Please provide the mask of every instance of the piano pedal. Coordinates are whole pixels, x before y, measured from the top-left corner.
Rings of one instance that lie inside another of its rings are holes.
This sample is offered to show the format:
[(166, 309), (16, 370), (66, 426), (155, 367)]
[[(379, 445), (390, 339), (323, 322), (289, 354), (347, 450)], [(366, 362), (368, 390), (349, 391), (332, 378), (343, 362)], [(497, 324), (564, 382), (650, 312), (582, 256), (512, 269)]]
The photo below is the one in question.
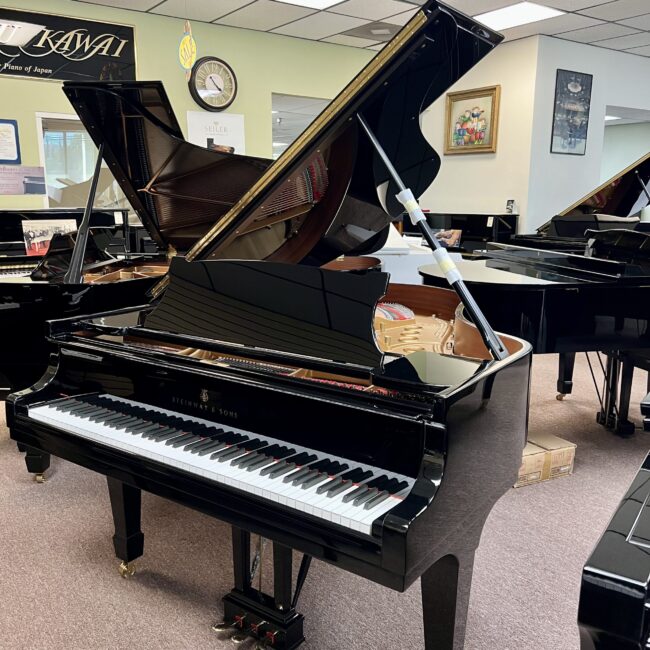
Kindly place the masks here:
[(134, 562), (128, 562), (122, 561), (118, 568), (118, 572), (123, 579), (127, 579), (133, 576), (136, 572), (136, 568)]
[(236, 644), (242, 643), (249, 635), (244, 633), (245, 625), (246, 615), (236, 615), (233, 621), (224, 621), (220, 623), (216, 623), (211, 626), (211, 629), (218, 634), (226, 636), (230, 635), (231, 640), (234, 636), (241, 637), (240, 641), (233, 639)]
[(41, 484), (46, 482), (46, 478), (44, 473), (38, 473), (34, 475), (34, 481), (37, 483)]

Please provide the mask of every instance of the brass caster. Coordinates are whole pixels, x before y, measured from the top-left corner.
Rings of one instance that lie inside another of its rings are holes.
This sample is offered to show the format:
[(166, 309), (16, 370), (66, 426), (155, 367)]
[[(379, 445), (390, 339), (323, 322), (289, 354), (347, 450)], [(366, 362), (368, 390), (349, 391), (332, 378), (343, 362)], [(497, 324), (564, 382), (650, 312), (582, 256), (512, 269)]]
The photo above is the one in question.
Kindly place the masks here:
[(558, 393), (556, 396), (556, 400), (561, 401), (563, 401), (565, 397), (565, 394), (561, 393)]
[(46, 478), (44, 474), (42, 473), (37, 473), (39, 474), (35, 474), (34, 477), (35, 482), (41, 484), (45, 482), (46, 480)]
[(118, 568), (119, 573), (122, 578), (127, 579), (131, 577), (135, 574), (136, 570), (134, 563), (128, 563), (123, 561)]

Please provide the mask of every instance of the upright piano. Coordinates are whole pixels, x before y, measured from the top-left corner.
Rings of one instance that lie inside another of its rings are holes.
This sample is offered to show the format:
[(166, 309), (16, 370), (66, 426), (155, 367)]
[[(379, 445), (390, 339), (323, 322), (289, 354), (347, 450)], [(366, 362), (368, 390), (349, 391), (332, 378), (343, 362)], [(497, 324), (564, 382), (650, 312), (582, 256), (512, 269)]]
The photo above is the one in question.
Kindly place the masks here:
[[(650, 203), (645, 191), (650, 184), (650, 153), (617, 177), (580, 201), (567, 212), (567, 219), (579, 218), (581, 237), (565, 238), (546, 234), (517, 236), (509, 244), (495, 243), (479, 259), (465, 259), (459, 266), (485, 314), (497, 329), (522, 337), (532, 344), (534, 353), (561, 353), (557, 389), (559, 399), (571, 392), (575, 352), (599, 351), (614, 352), (647, 349), (650, 345), (650, 302), (647, 297), (650, 286), (650, 236), (636, 215)], [(634, 433), (634, 425), (628, 419), (630, 367), (624, 368), (621, 397), (617, 395), (621, 363), (611, 354), (607, 360), (606, 386), (597, 418), (600, 423), (614, 429), (620, 436)], [(435, 265), (424, 265), (420, 270), (425, 285), (444, 286), (444, 278)], [(618, 227), (601, 229), (591, 211), (603, 208), (615, 213), (606, 224)], [(623, 222), (610, 221), (620, 215)]]
[[(222, 519), (233, 526), (234, 588), (224, 599), (224, 621), (215, 628), (241, 642), (251, 635), (263, 647), (287, 650), (303, 642), (303, 617), (296, 608), (313, 557), (401, 592), (421, 577), (426, 648), (441, 650), (462, 647), (473, 558), (486, 517), (497, 499), (515, 483), (526, 435), (531, 345), (516, 337), (503, 336), (509, 355), (499, 360), (492, 359), (476, 329), (464, 316), (454, 291), (418, 286), (391, 286), (384, 272), (346, 273), (319, 267), (337, 254), (333, 241), (376, 242), (392, 217), (402, 212), (394, 186), (359, 125), (362, 115), (406, 181), (419, 195), (436, 174), (440, 160), (419, 133), (418, 115), (502, 39), (456, 10), (428, 0), (405, 26), (185, 258), (173, 258), (167, 281), (153, 292), (156, 297), (146, 308), (52, 321), (49, 340), (58, 348), (45, 375), (35, 386), (11, 395), (6, 405), (11, 436), (35, 454), (55, 454), (106, 476), (116, 530), (113, 540), (123, 576), (132, 574), (132, 562), (144, 552), (139, 510), (142, 489)], [(273, 541), (274, 594), (254, 589), (250, 533)], [(299, 210), (287, 196), (307, 175), (321, 175), (321, 192)], [(292, 550), (303, 554), (294, 592), (292, 588)], [(365, 218), (365, 233), (351, 219)]]
[(645, 460), (591, 555), (583, 568), (578, 615), (581, 644), (581, 650), (646, 650), (650, 644), (650, 508), (650, 453)]

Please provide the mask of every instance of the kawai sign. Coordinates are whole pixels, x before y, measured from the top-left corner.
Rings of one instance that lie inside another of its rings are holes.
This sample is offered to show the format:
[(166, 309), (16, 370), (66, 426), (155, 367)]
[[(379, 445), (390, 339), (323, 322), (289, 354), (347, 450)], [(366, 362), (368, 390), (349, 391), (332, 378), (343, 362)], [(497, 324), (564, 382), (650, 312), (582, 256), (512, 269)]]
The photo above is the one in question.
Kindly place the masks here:
[(0, 75), (22, 76), (31, 78), (65, 80), (134, 80), (136, 73), (134, 27), (99, 22), (48, 14), (0, 8)]

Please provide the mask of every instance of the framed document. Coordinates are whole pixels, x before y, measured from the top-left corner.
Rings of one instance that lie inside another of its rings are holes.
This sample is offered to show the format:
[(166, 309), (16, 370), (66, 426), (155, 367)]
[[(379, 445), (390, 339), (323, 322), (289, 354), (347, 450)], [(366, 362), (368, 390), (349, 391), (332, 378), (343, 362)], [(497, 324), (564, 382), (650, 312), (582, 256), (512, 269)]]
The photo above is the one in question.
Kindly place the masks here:
[(0, 119), (0, 164), (21, 164), (21, 159), (18, 132), (17, 120)]

